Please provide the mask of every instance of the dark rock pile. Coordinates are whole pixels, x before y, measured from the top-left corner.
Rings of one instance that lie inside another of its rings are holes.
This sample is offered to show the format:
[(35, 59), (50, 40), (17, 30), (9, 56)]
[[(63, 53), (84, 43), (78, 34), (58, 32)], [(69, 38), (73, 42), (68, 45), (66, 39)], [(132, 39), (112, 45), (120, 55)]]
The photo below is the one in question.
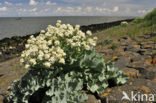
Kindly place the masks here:
[[(15, 36), (11, 38), (5, 38), (1, 40), (0, 41), (0, 62), (5, 61), (12, 58), (19, 56), (22, 51), (23, 51), (25, 47), (24, 46), (27, 41), (27, 39), (28, 39), (30, 35), (25, 36), (19, 37), (21, 36)], [(31, 34), (35, 36), (36, 36), (40, 33), (34, 33), (36, 34)]]
[(81, 30), (85, 32), (88, 30), (91, 30), (93, 33), (98, 31), (110, 28), (116, 26), (120, 25), (122, 21), (123, 23), (123, 21), (130, 22), (134, 20), (135, 19), (125, 19), (127, 20), (122, 20), (116, 21), (105, 23), (98, 24), (94, 24), (86, 26), (81, 26)]
[[(131, 92), (139, 93), (141, 93), (136, 96), (136, 99), (138, 95), (145, 94), (149, 95), (150, 94), (155, 94), (155, 98), (156, 96), (156, 41), (153, 40), (153, 37), (156, 37), (156, 34), (152, 33), (154, 34), (148, 34), (141, 36), (137, 36), (136, 38), (132, 39), (129, 37), (121, 37), (116, 43), (116, 48), (110, 48), (111, 43), (109, 46), (107, 46), (103, 47), (99, 52), (105, 56), (108, 60), (110, 60), (114, 61), (115, 64), (113, 64), (119, 68), (119, 69), (123, 71), (128, 75), (130, 76), (130, 80), (124, 85), (120, 86), (107, 88), (103, 94), (97, 97), (103, 102), (101, 103), (116, 103), (121, 102), (121, 100), (123, 96), (123, 91), (124, 91), (129, 95), (127, 96), (131, 96)], [(140, 103), (147, 103), (147, 101), (143, 100), (145, 101)]]

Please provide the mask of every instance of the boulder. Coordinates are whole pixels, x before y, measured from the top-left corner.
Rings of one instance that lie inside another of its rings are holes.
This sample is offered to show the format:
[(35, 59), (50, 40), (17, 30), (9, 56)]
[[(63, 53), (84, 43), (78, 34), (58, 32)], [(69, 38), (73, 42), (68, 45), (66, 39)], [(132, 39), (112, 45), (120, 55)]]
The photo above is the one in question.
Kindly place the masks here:
[[(129, 102), (127, 103), (132, 103), (129, 101), (126, 102), (125, 100), (122, 101), (122, 99), (123, 95), (124, 97), (123, 92), (127, 94), (130, 98), (131, 96), (131, 94), (132, 92), (136, 94), (146, 94), (148, 95), (152, 93), (152, 94), (156, 94), (156, 82), (144, 79), (130, 79), (125, 85), (113, 87), (112, 88), (108, 88), (104, 91), (106, 92), (98, 96), (101, 98), (102, 103), (114, 103), (123, 102), (125, 101), (126, 103)], [(144, 102), (140, 102), (143, 103), (147, 103), (147, 101), (142, 101)]]

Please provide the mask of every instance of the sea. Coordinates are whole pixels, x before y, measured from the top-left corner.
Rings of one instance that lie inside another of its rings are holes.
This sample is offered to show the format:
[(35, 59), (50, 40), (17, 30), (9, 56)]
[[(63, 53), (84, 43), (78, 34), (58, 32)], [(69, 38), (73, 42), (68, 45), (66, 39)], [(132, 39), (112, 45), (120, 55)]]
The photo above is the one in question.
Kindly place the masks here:
[(59, 17), (55, 16), (57, 17), (0, 17), (0, 40), (7, 37), (8, 38), (9, 38), (13, 36), (23, 36), (33, 34), (38, 32), (43, 29), (44, 31), (48, 25), (55, 25), (57, 20), (61, 20), (63, 24), (64, 23), (69, 23), (74, 26), (74, 25), (78, 24), (82, 26), (85, 26), (93, 24), (99, 24), (103, 23), (117, 21), (119, 20), (130, 19), (134, 17), (129, 17), (111, 16), (57, 16)]

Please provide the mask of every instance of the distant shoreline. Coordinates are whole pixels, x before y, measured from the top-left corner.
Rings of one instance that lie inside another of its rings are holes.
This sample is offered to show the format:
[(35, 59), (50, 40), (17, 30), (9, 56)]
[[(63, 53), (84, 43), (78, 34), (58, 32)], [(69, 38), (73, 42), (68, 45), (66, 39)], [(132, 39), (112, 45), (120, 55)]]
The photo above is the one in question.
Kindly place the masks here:
[[(27, 40), (30, 36), (31, 35), (38, 36), (39, 34), (39, 32), (33, 34), (31, 34), (24, 36), (14, 36), (10, 38), (5, 38), (1, 40), (0, 41), (0, 62), (5, 61), (12, 58), (19, 56), (21, 52), (25, 49), (24, 46), (27, 41)], [(127, 20), (122, 20), (106, 23), (94, 24), (86, 26), (81, 26), (80, 29), (84, 32), (88, 31), (86, 30), (90, 30), (94, 33), (98, 31), (113, 27), (114, 26), (120, 25), (120, 23), (124, 21), (130, 22), (135, 19), (125, 19)]]
[(125, 21), (130, 22), (134, 20), (134, 17), (133, 19), (129, 19), (121, 20), (110, 22), (106, 23), (108, 22), (104, 23), (97, 24), (93, 24), (86, 26), (81, 26), (81, 30), (85, 32), (88, 30), (90, 30), (94, 33), (98, 31), (102, 30), (113, 27), (113, 26), (117, 26), (121, 24), (121, 22)]

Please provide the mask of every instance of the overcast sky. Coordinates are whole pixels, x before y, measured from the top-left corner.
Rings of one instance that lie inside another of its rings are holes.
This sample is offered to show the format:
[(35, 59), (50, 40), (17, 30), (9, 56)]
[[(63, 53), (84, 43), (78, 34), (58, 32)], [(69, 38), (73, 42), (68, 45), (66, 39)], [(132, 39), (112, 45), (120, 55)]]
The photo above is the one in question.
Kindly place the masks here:
[(0, 0), (0, 17), (11, 17), (30, 16), (142, 16), (156, 7), (156, 0)]

